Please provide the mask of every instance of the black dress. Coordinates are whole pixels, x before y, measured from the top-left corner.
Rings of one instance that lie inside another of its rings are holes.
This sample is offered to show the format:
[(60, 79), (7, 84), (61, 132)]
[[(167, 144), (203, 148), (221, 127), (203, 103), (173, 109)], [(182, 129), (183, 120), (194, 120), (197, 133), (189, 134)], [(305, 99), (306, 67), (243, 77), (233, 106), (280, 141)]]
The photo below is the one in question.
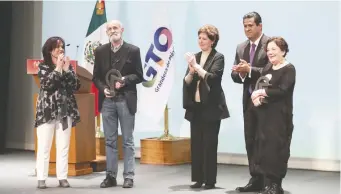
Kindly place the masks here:
[(287, 163), (290, 156), (290, 146), (293, 130), (293, 95), (295, 84), (296, 73), (295, 68), (292, 64), (289, 63), (282, 68), (275, 70), (272, 68), (272, 64), (267, 65), (262, 72), (261, 76), (267, 75), (271, 75), (270, 84), (272, 85), (267, 89), (265, 89), (267, 95), (266, 99), (269, 103), (264, 103), (257, 107), (254, 107), (254, 117), (255, 121), (254, 123), (257, 127), (255, 140), (256, 140), (255, 152), (256, 158), (256, 166), (264, 176), (265, 180), (265, 184), (269, 183), (276, 183), (281, 184), (282, 179), (285, 177), (287, 170)]

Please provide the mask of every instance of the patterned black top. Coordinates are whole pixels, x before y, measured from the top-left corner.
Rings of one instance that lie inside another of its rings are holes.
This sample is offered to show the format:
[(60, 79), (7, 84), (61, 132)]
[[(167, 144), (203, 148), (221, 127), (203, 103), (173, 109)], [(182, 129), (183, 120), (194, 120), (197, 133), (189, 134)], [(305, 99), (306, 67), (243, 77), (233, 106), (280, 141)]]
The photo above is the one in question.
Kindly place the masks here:
[(35, 127), (53, 120), (65, 120), (67, 116), (70, 116), (72, 121), (72, 128), (80, 121), (80, 116), (74, 93), (76, 91), (80, 88), (80, 82), (71, 65), (68, 72), (63, 71), (62, 73), (55, 71), (55, 65), (49, 65), (44, 63), (40, 63), (38, 69), (38, 76), (40, 80), (40, 90), (37, 101), (36, 108), (36, 112)]

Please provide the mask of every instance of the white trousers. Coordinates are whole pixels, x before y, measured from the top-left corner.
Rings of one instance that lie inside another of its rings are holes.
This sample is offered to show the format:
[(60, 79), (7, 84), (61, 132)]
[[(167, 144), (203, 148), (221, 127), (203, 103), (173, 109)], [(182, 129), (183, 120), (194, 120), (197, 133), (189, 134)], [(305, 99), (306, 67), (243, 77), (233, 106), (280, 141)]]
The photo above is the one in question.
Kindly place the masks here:
[(37, 127), (37, 155), (36, 162), (37, 180), (46, 180), (48, 176), (50, 153), (51, 148), (54, 135), (54, 131), (56, 131), (56, 135), (55, 139), (56, 145), (56, 171), (57, 179), (59, 180), (63, 179), (67, 179), (68, 169), (68, 157), (70, 141), (72, 122), (70, 117), (68, 117), (68, 128), (63, 131), (62, 127), (62, 123), (59, 121), (52, 121), (41, 125)]

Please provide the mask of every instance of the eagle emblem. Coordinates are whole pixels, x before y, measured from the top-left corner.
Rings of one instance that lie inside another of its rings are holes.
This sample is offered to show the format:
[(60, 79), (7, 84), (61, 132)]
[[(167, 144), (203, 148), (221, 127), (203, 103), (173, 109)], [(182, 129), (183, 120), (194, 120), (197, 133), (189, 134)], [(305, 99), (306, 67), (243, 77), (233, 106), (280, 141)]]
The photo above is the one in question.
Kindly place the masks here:
[(99, 0), (96, 4), (96, 15), (103, 15), (104, 13), (105, 5), (103, 0)]
[(98, 41), (88, 41), (86, 45), (85, 44), (84, 55), (85, 59), (88, 64), (94, 65), (95, 55), (94, 57), (94, 52), (97, 47), (103, 45)]

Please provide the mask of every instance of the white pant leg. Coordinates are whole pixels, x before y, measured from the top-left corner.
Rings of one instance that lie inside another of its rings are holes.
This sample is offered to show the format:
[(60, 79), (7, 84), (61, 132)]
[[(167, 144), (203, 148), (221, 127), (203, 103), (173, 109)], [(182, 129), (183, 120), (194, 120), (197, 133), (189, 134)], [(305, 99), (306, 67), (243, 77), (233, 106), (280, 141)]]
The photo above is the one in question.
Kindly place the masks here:
[(57, 178), (58, 180), (67, 179), (68, 169), (68, 158), (69, 152), (70, 138), (71, 134), (72, 122), (70, 117), (67, 117), (68, 123), (68, 128), (64, 130), (62, 128), (62, 124), (59, 120), (57, 123), (56, 132), (56, 172)]
[(37, 127), (37, 152), (36, 165), (36, 169), (37, 179), (40, 180), (46, 180), (48, 176), (49, 164), (50, 156), (50, 152), (54, 134), (55, 126), (55, 121), (51, 121), (53, 122), (46, 123), (41, 125)]

